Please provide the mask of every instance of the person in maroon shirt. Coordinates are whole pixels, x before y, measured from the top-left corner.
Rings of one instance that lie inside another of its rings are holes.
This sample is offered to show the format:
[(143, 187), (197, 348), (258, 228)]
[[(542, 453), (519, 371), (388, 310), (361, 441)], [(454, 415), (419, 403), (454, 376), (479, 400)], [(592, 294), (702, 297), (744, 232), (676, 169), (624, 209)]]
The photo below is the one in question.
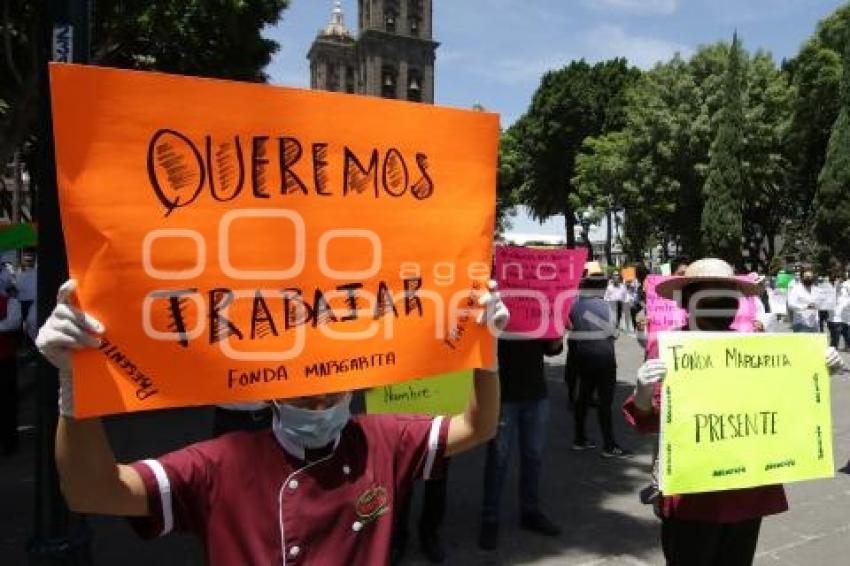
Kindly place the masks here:
[[(773, 485), (754, 488), (661, 497), (656, 508), (662, 520), (661, 537), (662, 547), (668, 566), (742, 566), (752, 564), (759, 534), (762, 517), (784, 512), (788, 507), (783, 485)], [(758, 295), (758, 284), (736, 279), (731, 266), (720, 259), (701, 259), (688, 266), (683, 276), (670, 279), (657, 286), (659, 296), (677, 301), (689, 313), (687, 330), (730, 332), (741, 297)], [(650, 433), (659, 431), (661, 383), (668, 371), (664, 362), (658, 359), (650, 359), (639, 368), (635, 392), (624, 404), (625, 419), (640, 431)], [(826, 363), (832, 372), (842, 367), (841, 357), (832, 347), (826, 350)]]
[[(495, 435), (499, 412), (499, 379), (493, 371), (475, 370), (474, 391), (465, 413), (451, 417), (361, 416), (351, 418), (349, 410), (350, 392), (272, 401), (274, 416), (271, 430), (237, 432), (192, 445), (160, 457), (125, 465), (117, 463), (99, 418), (74, 420), (70, 357), (72, 350), (97, 346), (104, 325), (70, 305), (75, 283), (71, 280), (60, 289), (55, 310), (39, 332), (36, 343), (46, 358), (60, 369), (60, 415), (56, 435), (56, 459), (63, 493), (70, 508), (76, 512), (130, 517), (133, 527), (144, 537), (161, 536), (173, 531), (190, 531), (203, 539), (208, 564), (225, 566), (283, 564), (386, 564), (388, 560), (395, 503), (405, 497), (415, 479), (437, 476), (446, 458), (488, 441)], [(510, 317), (493, 286), (478, 303), (484, 308), (478, 321), (502, 330)]]

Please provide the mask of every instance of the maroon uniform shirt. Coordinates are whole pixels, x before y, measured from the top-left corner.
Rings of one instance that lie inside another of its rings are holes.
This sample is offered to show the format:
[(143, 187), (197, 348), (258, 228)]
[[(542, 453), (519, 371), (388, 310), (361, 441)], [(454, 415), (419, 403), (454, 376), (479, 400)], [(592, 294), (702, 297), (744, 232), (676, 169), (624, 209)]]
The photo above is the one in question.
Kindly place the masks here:
[(443, 472), (449, 417), (363, 416), (351, 419), (332, 448), (321, 455), (313, 455), (281, 442), (272, 431), (240, 432), (190, 446), (161, 457), (131, 464), (140, 473), (147, 491), (150, 516), (130, 519), (135, 529), (144, 537), (162, 536), (174, 530), (194, 532), (204, 541), (209, 565), (384, 564), (388, 561), (395, 503), (403, 499), (416, 479), (428, 479)]

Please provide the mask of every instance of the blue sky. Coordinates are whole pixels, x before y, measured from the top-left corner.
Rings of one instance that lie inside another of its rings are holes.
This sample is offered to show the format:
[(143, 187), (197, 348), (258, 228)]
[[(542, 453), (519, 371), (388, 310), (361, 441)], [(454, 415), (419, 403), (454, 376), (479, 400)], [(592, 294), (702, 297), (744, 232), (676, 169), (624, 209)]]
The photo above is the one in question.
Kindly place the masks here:
[[(436, 70), (436, 103), (467, 108), (478, 102), (501, 116), (506, 127), (525, 111), (543, 73), (583, 57), (591, 62), (621, 56), (644, 69), (679, 52), (687, 56), (700, 45), (730, 39), (736, 28), (748, 50), (766, 49), (778, 60), (794, 56), (805, 39), (813, 33), (818, 21), (846, 2), (838, 0), (434, 0), (434, 35), (438, 43)], [(333, 0), (292, 0), (279, 25), (267, 30), (267, 35), (282, 44), (267, 71), (273, 83), (301, 87), (309, 87), (309, 67), (305, 56), (318, 30), (329, 21)], [(514, 230), (547, 233), (563, 233), (563, 219), (554, 219), (543, 228), (521, 214), (514, 222)], [(357, 19), (356, 0), (343, 0), (347, 25), (355, 32)]]
[[(677, 52), (688, 54), (702, 44), (730, 38), (736, 27), (748, 49), (764, 48), (773, 53), (777, 60), (794, 55), (803, 41), (813, 33), (817, 22), (845, 2), (837, 0), (434, 0), (435, 39), (441, 43), (437, 52), (436, 103), (467, 108), (477, 102), (502, 115), (503, 125), (508, 125), (524, 112), (543, 72), (581, 58), (594, 61), (620, 56), (645, 69)], [(282, 45), (268, 70), (273, 82), (290, 86), (309, 86), (309, 68), (305, 55), (318, 30), (328, 22), (333, 0), (292, 0), (280, 23), (266, 33)], [(356, 28), (356, 0), (343, 1), (348, 27)]]

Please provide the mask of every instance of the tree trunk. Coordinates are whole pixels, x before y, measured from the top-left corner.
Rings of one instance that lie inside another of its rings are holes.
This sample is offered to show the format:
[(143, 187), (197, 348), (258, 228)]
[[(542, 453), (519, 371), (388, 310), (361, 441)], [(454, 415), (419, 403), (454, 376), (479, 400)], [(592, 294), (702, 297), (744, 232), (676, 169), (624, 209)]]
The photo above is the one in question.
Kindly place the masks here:
[(568, 205), (564, 210), (565, 224), (567, 248), (571, 249), (575, 248), (575, 219), (571, 209)]
[(612, 225), (613, 221), (613, 217), (611, 209), (608, 209), (607, 214), (607, 218), (606, 241), (605, 247), (606, 261), (609, 266), (614, 264), (612, 252), (613, 227)]

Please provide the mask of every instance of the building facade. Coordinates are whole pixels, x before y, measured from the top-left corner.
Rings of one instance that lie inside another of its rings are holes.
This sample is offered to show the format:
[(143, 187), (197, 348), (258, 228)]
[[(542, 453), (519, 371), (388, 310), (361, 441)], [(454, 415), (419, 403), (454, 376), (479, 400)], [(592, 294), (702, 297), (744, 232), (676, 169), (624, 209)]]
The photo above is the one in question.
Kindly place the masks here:
[(310, 84), (313, 89), (362, 94), (409, 101), (434, 103), (434, 67), (437, 44), (433, 39), (432, 0), (358, 0), (358, 32), (355, 37), (346, 27), (341, 2), (335, 2), (329, 24), (319, 32), (308, 53), (311, 76)]

